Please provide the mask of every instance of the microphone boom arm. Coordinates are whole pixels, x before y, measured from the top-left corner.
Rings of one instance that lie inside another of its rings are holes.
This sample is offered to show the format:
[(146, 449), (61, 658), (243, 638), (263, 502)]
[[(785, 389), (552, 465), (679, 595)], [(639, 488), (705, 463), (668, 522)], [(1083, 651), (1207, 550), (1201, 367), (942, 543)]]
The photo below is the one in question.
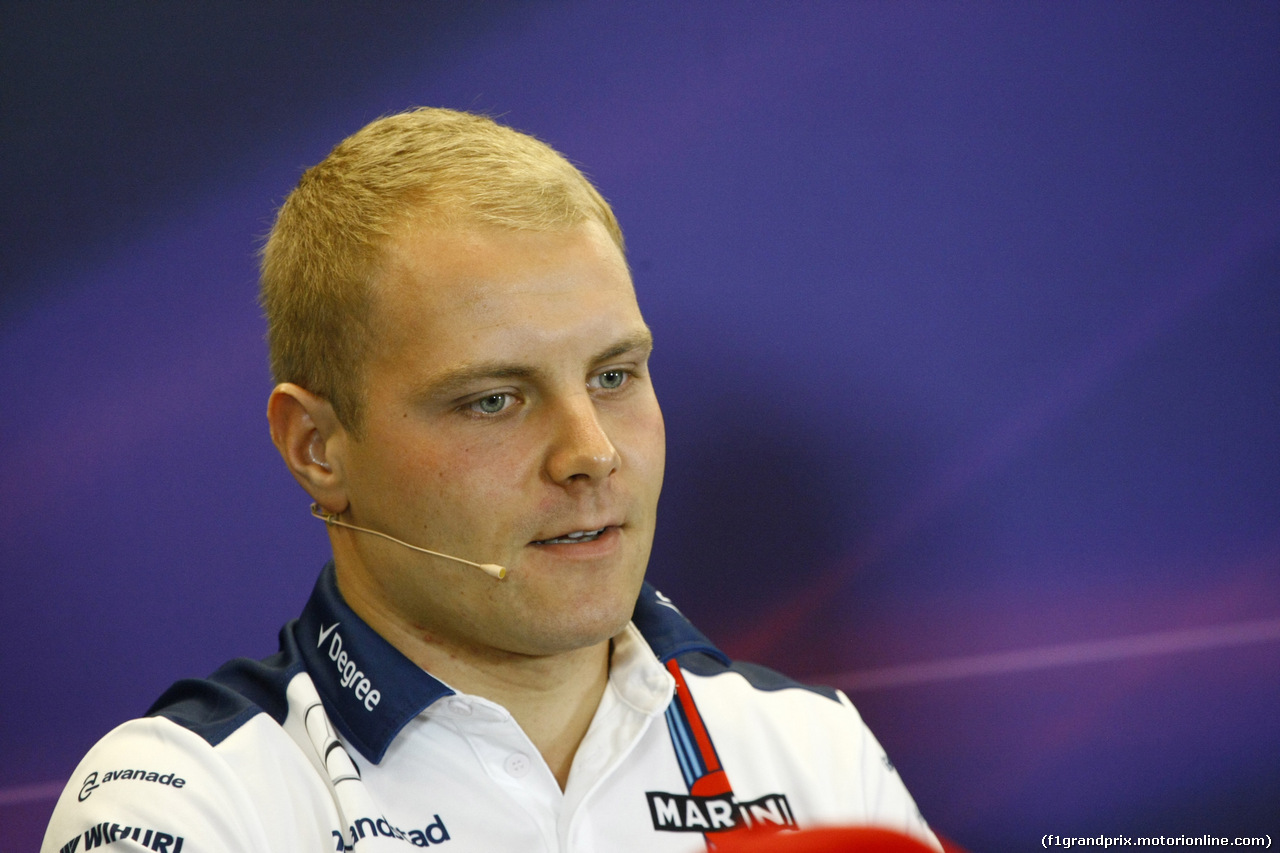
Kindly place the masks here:
[(312, 516), (323, 521), (328, 525), (333, 525), (371, 534), (390, 541), (415, 551), (465, 564), (479, 569), (497, 580), (501, 580), (505, 578), (507, 571), (505, 567), (490, 563), (478, 563), (462, 558), (433, 551), (413, 545), (381, 532), (347, 523), (338, 519), (337, 514), (325, 512), (317, 503), (312, 503), (310, 509)]

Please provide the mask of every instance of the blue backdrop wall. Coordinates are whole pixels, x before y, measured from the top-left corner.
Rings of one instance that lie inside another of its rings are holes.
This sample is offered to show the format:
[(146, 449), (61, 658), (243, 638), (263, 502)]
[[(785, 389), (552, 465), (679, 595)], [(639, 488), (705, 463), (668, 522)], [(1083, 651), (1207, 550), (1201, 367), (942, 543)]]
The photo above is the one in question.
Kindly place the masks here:
[(340, 139), (377, 115), (423, 103), (484, 111), (547, 140), (584, 166), (614, 205), (626, 230), (640, 302), (657, 337), (656, 376), (669, 427), (669, 468), (650, 578), (728, 652), (845, 688), (888, 748), (928, 819), (971, 850), (1027, 849), (1044, 834), (1280, 834), (1280, 116), (1280, 7), (1273, 3), (867, 4), (618, 3), (148, 4), (4, 3), (0, 20), (3, 138), (0, 333), (0, 673), (0, 850), (34, 849), (59, 787), (97, 736), (144, 709), (172, 679), (210, 671), (228, 657), (272, 653), (276, 629), (299, 610), (328, 551), (324, 532), (269, 444), (263, 412), (269, 384), (255, 293), (254, 251), (284, 193)]

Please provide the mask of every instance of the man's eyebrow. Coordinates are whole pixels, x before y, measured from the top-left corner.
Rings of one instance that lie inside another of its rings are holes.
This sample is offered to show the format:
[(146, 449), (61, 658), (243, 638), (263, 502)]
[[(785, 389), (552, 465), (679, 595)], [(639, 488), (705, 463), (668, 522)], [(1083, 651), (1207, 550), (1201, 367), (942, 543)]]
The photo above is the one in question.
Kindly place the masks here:
[(646, 328), (641, 331), (635, 333), (624, 338), (612, 346), (598, 354), (593, 360), (592, 364), (597, 364), (637, 350), (651, 351), (653, 347), (653, 337), (651, 332)]
[[(484, 361), (464, 365), (443, 371), (430, 378), (419, 390), (417, 396), (422, 397), (445, 395), (466, 390), (471, 386), (483, 380), (496, 379), (511, 379), (530, 380), (536, 378), (539, 372), (535, 367), (507, 361)], [(593, 357), (591, 364), (599, 364), (637, 350), (652, 351), (653, 339), (651, 332), (646, 328), (618, 341)]]

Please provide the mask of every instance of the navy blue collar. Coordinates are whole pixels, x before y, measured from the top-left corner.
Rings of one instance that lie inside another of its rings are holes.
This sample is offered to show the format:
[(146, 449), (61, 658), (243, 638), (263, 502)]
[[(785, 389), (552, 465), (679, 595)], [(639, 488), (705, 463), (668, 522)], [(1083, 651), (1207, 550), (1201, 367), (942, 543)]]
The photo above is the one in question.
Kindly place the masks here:
[(642, 587), (633, 615), (632, 620), (658, 659), (664, 663), (678, 656), (692, 652), (702, 652), (710, 655), (726, 665), (730, 664), (729, 658), (711, 643), (709, 639), (688, 621), (668, 598), (645, 581)]
[[(353, 612), (337, 589), (334, 566), (331, 560), (323, 569), (304, 611), (293, 627), (296, 644), (330, 718), (343, 737), (369, 761), (379, 763), (393, 739), (413, 719), (435, 701), (455, 692), (411, 661)], [(637, 602), (632, 621), (661, 662), (689, 652), (705, 652), (727, 665), (730, 661), (659, 592), (645, 582)]]
[(296, 643), (331, 721), (346, 739), (367, 759), (378, 764), (395, 735), (412, 719), (437, 699), (455, 692), (413, 663), (351, 610), (338, 591), (333, 561), (329, 561), (323, 568), (311, 596), (294, 627)]

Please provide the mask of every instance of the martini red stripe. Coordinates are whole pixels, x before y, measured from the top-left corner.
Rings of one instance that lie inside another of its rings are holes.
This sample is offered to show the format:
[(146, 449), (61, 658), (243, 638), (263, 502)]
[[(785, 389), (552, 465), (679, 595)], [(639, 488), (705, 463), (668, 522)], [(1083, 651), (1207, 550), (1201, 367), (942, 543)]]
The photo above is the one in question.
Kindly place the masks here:
[(673, 658), (666, 665), (675, 679), (677, 695), (689, 724), (709, 775), (721, 769), (714, 748), (679, 667), (678, 663)]

